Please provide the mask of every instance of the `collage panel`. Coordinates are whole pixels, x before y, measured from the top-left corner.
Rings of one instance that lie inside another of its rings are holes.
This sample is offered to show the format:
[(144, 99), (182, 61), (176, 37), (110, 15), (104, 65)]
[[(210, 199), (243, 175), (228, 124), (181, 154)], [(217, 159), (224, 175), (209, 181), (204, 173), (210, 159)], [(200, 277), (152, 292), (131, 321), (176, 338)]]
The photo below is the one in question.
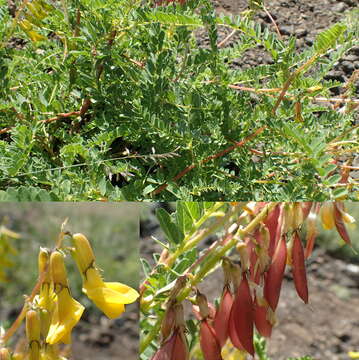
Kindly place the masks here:
[(139, 341), (138, 312), (138, 288), (140, 267), (138, 234), (139, 230), (139, 205), (135, 203), (7, 203), (0, 206), (0, 360), (111, 360), (118, 359), (137, 360)]
[(34, 0), (0, 0), (0, 200), (7, 201), (265, 201), (319, 201), (341, 199), (358, 200), (359, 159), (358, 155), (359, 57), (359, 12), (357, 0)]
[(179, 202), (150, 204), (142, 210), (140, 233), (140, 252), (142, 267), (140, 291), (140, 360), (147, 360), (222, 360), (247, 360), (255, 358), (262, 360), (346, 360), (359, 358), (359, 234), (355, 222), (359, 216), (359, 207), (357, 203), (345, 202), (260, 203), (252, 202)]

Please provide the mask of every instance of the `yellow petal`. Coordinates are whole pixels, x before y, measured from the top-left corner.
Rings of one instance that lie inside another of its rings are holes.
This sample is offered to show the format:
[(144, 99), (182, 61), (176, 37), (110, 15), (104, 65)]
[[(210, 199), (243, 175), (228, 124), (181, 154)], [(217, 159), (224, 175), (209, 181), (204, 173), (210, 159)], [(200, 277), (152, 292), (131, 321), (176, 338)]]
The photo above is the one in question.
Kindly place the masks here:
[(101, 287), (105, 286), (100, 274), (97, 268), (89, 268), (86, 272), (86, 276), (84, 279), (84, 288), (92, 288)]
[(59, 342), (68, 343), (70, 342), (70, 335), (73, 328), (77, 323), (80, 319), (84, 310), (84, 307), (74, 299), (70, 296), (68, 289), (64, 288), (58, 295), (56, 307), (52, 318), (51, 323), (47, 337), (46, 342), (50, 344), (55, 344)]
[(139, 295), (137, 291), (126, 285), (119, 283), (113, 282), (108, 283), (104, 283), (104, 286), (94, 288), (88, 287), (86, 283), (84, 285), (84, 291), (87, 295), (95, 304), (99, 308), (110, 318), (115, 318), (121, 315), (124, 310), (124, 304), (128, 304), (133, 302), (137, 299)]
[(320, 212), (322, 224), (324, 229), (329, 230), (333, 228), (334, 228), (335, 224), (334, 215), (334, 210), (333, 203), (331, 202), (324, 202), (322, 205), (321, 210), (321, 214)]

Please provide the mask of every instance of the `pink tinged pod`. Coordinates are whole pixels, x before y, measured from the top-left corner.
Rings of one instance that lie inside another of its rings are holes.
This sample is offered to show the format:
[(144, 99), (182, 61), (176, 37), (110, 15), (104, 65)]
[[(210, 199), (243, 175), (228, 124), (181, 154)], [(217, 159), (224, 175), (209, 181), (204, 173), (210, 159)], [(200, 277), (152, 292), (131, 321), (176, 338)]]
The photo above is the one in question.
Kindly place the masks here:
[(255, 352), (253, 342), (253, 327), (254, 321), (253, 302), (248, 282), (245, 273), (243, 273), (241, 282), (237, 290), (234, 302), (232, 306), (231, 316), (233, 317), (234, 324), (238, 339), (240, 343), (247, 352), (253, 356)]
[(257, 331), (259, 332), (261, 336), (266, 337), (270, 337), (271, 335), (272, 329), (272, 325), (269, 321), (267, 315), (268, 309), (267, 307), (260, 304), (259, 303), (257, 297), (255, 297), (254, 302), (254, 320)]
[(221, 301), (213, 322), (213, 327), (217, 335), (218, 340), (221, 347), (225, 345), (229, 335), (229, 319), (233, 302), (233, 297), (231, 293), (228, 285), (225, 285), (223, 291)]
[(234, 347), (235, 347), (239, 350), (244, 351), (244, 348), (240, 341), (238, 337), (237, 332), (235, 325), (235, 319), (234, 314), (233, 307), (232, 305), (232, 310), (230, 314), (228, 328), (228, 334), (231, 341)]
[(213, 327), (208, 323), (207, 318), (201, 322), (200, 327), (200, 344), (203, 355), (205, 360), (223, 360), (221, 354), (221, 347), (215, 331)]
[(298, 295), (307, 305), (308, 302), (308, 290), (306, 273), (303, 247), (298, 232), (295, 232), (294, 235), (292, 253), (292, 269), (295, 287)]
[(272, 262), (265, 278), (264, 289), (264, 296), (273, 311), (275, 311), (279, 300), (282, 282), (284, 276), (285, 266), (286, 266), (287, 250), (285, 236), (282, 236), (279, 242)]
[(188, 351), (182, 331), (177, 327), (170, 338), (162, 344), (160, 348), (154, 355), (151, 360), (188, 360)]
[(342, 212), (343, 208), (343, 204), (335, 202), (334, 205), (334, 220), (336, 228), (339, 234), (345, 242), (349, 245), (351, 245), (351, 241), (343, 220)]

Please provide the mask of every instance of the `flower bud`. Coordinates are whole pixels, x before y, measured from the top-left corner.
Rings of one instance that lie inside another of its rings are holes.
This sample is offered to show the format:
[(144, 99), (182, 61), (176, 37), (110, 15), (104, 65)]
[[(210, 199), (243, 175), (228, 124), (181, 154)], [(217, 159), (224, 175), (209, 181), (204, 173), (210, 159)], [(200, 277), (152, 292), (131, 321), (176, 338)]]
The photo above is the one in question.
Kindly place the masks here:
[(48, 268), (47, 269), (49, 262), (49, 257), (50, 259), (49, 253), (47, 249), (41, 247), (40, 250), (38, 257), (38, 267), (39, 275), (40, 275), (46, 270), (47, 270), (43, 281), (49, 283), (50, 281), (50, 272)]
[(64, 262), (64, 256), (58, 251), (54, 251), (51, 255), (50, 260), (51, 276), (56, 290), (56, 285), (60, 285), (60, 287), (68, 287), (67, 275)]
[(6, 348), (1, 348), (0, 351), (0, 360), (11, 360), (11, 358), (9, 350)]
[(26, 335), (28, 340), (29, 348), (29, 360), (39, 360), (40, 358), (40, 320), (38, 312), (34, 310), (29, 310), (26, 314)]
[(73, 239), (76, 251), (76, 259), (78, 263), (78, 265), (83, 275), (84, 274), (85, 274), (89, 267), (94, 263), (95, 259), (95, 257), (91, 246), (88, 240), (83, 234), (78, 233), (73, 235)]
[(197, 290), (196, 299), (196, 301), (198, 305), (200, 314), (202, 319), (206, 319), (210, 314), (209, 308), (206, 296), (203, 294), (198, 291), (200, 290)]
[(245, 243), (241, 242), (236, 245), (236, 249), (238, 252), (240, 257), (241, 263), (242, 270), (245, 271), (249, 270), (249, 264), (250, 266), (249, 257), (249, 252), (247, 247)]
[(333, 202), (323, 202), (321, 207), (320, 214), (323, 228), (327, 230), (328, 230), (332, 229), (335, 225), (334, 217), (334, 213)]

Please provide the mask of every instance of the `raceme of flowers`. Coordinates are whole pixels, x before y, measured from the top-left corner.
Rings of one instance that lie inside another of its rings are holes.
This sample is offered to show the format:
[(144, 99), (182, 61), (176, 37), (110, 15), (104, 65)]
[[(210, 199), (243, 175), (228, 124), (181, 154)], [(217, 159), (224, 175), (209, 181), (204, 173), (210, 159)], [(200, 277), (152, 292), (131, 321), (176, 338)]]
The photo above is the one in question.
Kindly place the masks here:
[[(26, 321), (26, 334), (28, 346), (24, 352), (18, 352), (10, 356), (9, 350), (5, 348), (1, 349), (1, 359), (13, 359), (18, 360), (22, 359), (37, 360), (67, 360), (60, 354), (59, 344), (70, 344), (72, 331), (82, 316), (85, 307), (72, 297), (64, 260), (66, 251), (58, 250), (52, 250), (41, 248), (38, 259), (39, 275), (42, 279), (40, 288), (38, 293), (31, 302), (27, 304)], [(95, 262), (95, 256), (88, 240), (83, 234), (74, 234), (72, 238), (73, 246), (70, 250), (72, 256), (75, 260), (83, 281), (83, 286), (82, 290), (88, 297), (110, 320), (118, 317), (125, 311), (125, 305), (135, 302), (139, 295), (135, 289), (118, 282), (105, 282), (102, 278)]]
[[(295, 288), (299, 297), (307, 304), (309, 299), (305, 262), (312, 252), (317, 233), (316, 224), (319, 218), (325, 230), (335, 228), (345, 242), (351, 244), (345, 223), (352, 224), (355, 220), (345, 211), (343, 203), (337, 202), (318, 203), (304, 202), (302, 203), (278, 203), (258, 226), (253, 233), (242, 238), (238, 237), (236, 248), (239, 258), (239, 264), (226, 257), (222, 258), (222, 267), (224, 274), (223, 291), (217, 308), (206, 300), (206, 296), (197, 289), (195, 300), (191, 299), (194, 314), (199, 322), (200, 347), (205, 360), (218, 360), (227, 359), (230, 349), (236, 348), (236, 358), (245, 359), (248, 354), (255, 356), (253, 337), (255, 328), (262, 337), (270, 337), (276, 321), (276, 310), (279, 300), (286, 266), (291, 266)], [(165, 305), (165, 314), (162, 322), (160, 347), (151, 360), (189, 360), (189, 353), (186, 336), (186, 330), (182, 303), (177, 300), (179, 289), (185, 282), (179, 277), (175, 286), (176, 290)], [(251, 220), (265, 207), (266, 203), (252, 203), (246, 210)], [(303, 245), (300, 234), (304, 221), (307, 225), (305, 248)]]

